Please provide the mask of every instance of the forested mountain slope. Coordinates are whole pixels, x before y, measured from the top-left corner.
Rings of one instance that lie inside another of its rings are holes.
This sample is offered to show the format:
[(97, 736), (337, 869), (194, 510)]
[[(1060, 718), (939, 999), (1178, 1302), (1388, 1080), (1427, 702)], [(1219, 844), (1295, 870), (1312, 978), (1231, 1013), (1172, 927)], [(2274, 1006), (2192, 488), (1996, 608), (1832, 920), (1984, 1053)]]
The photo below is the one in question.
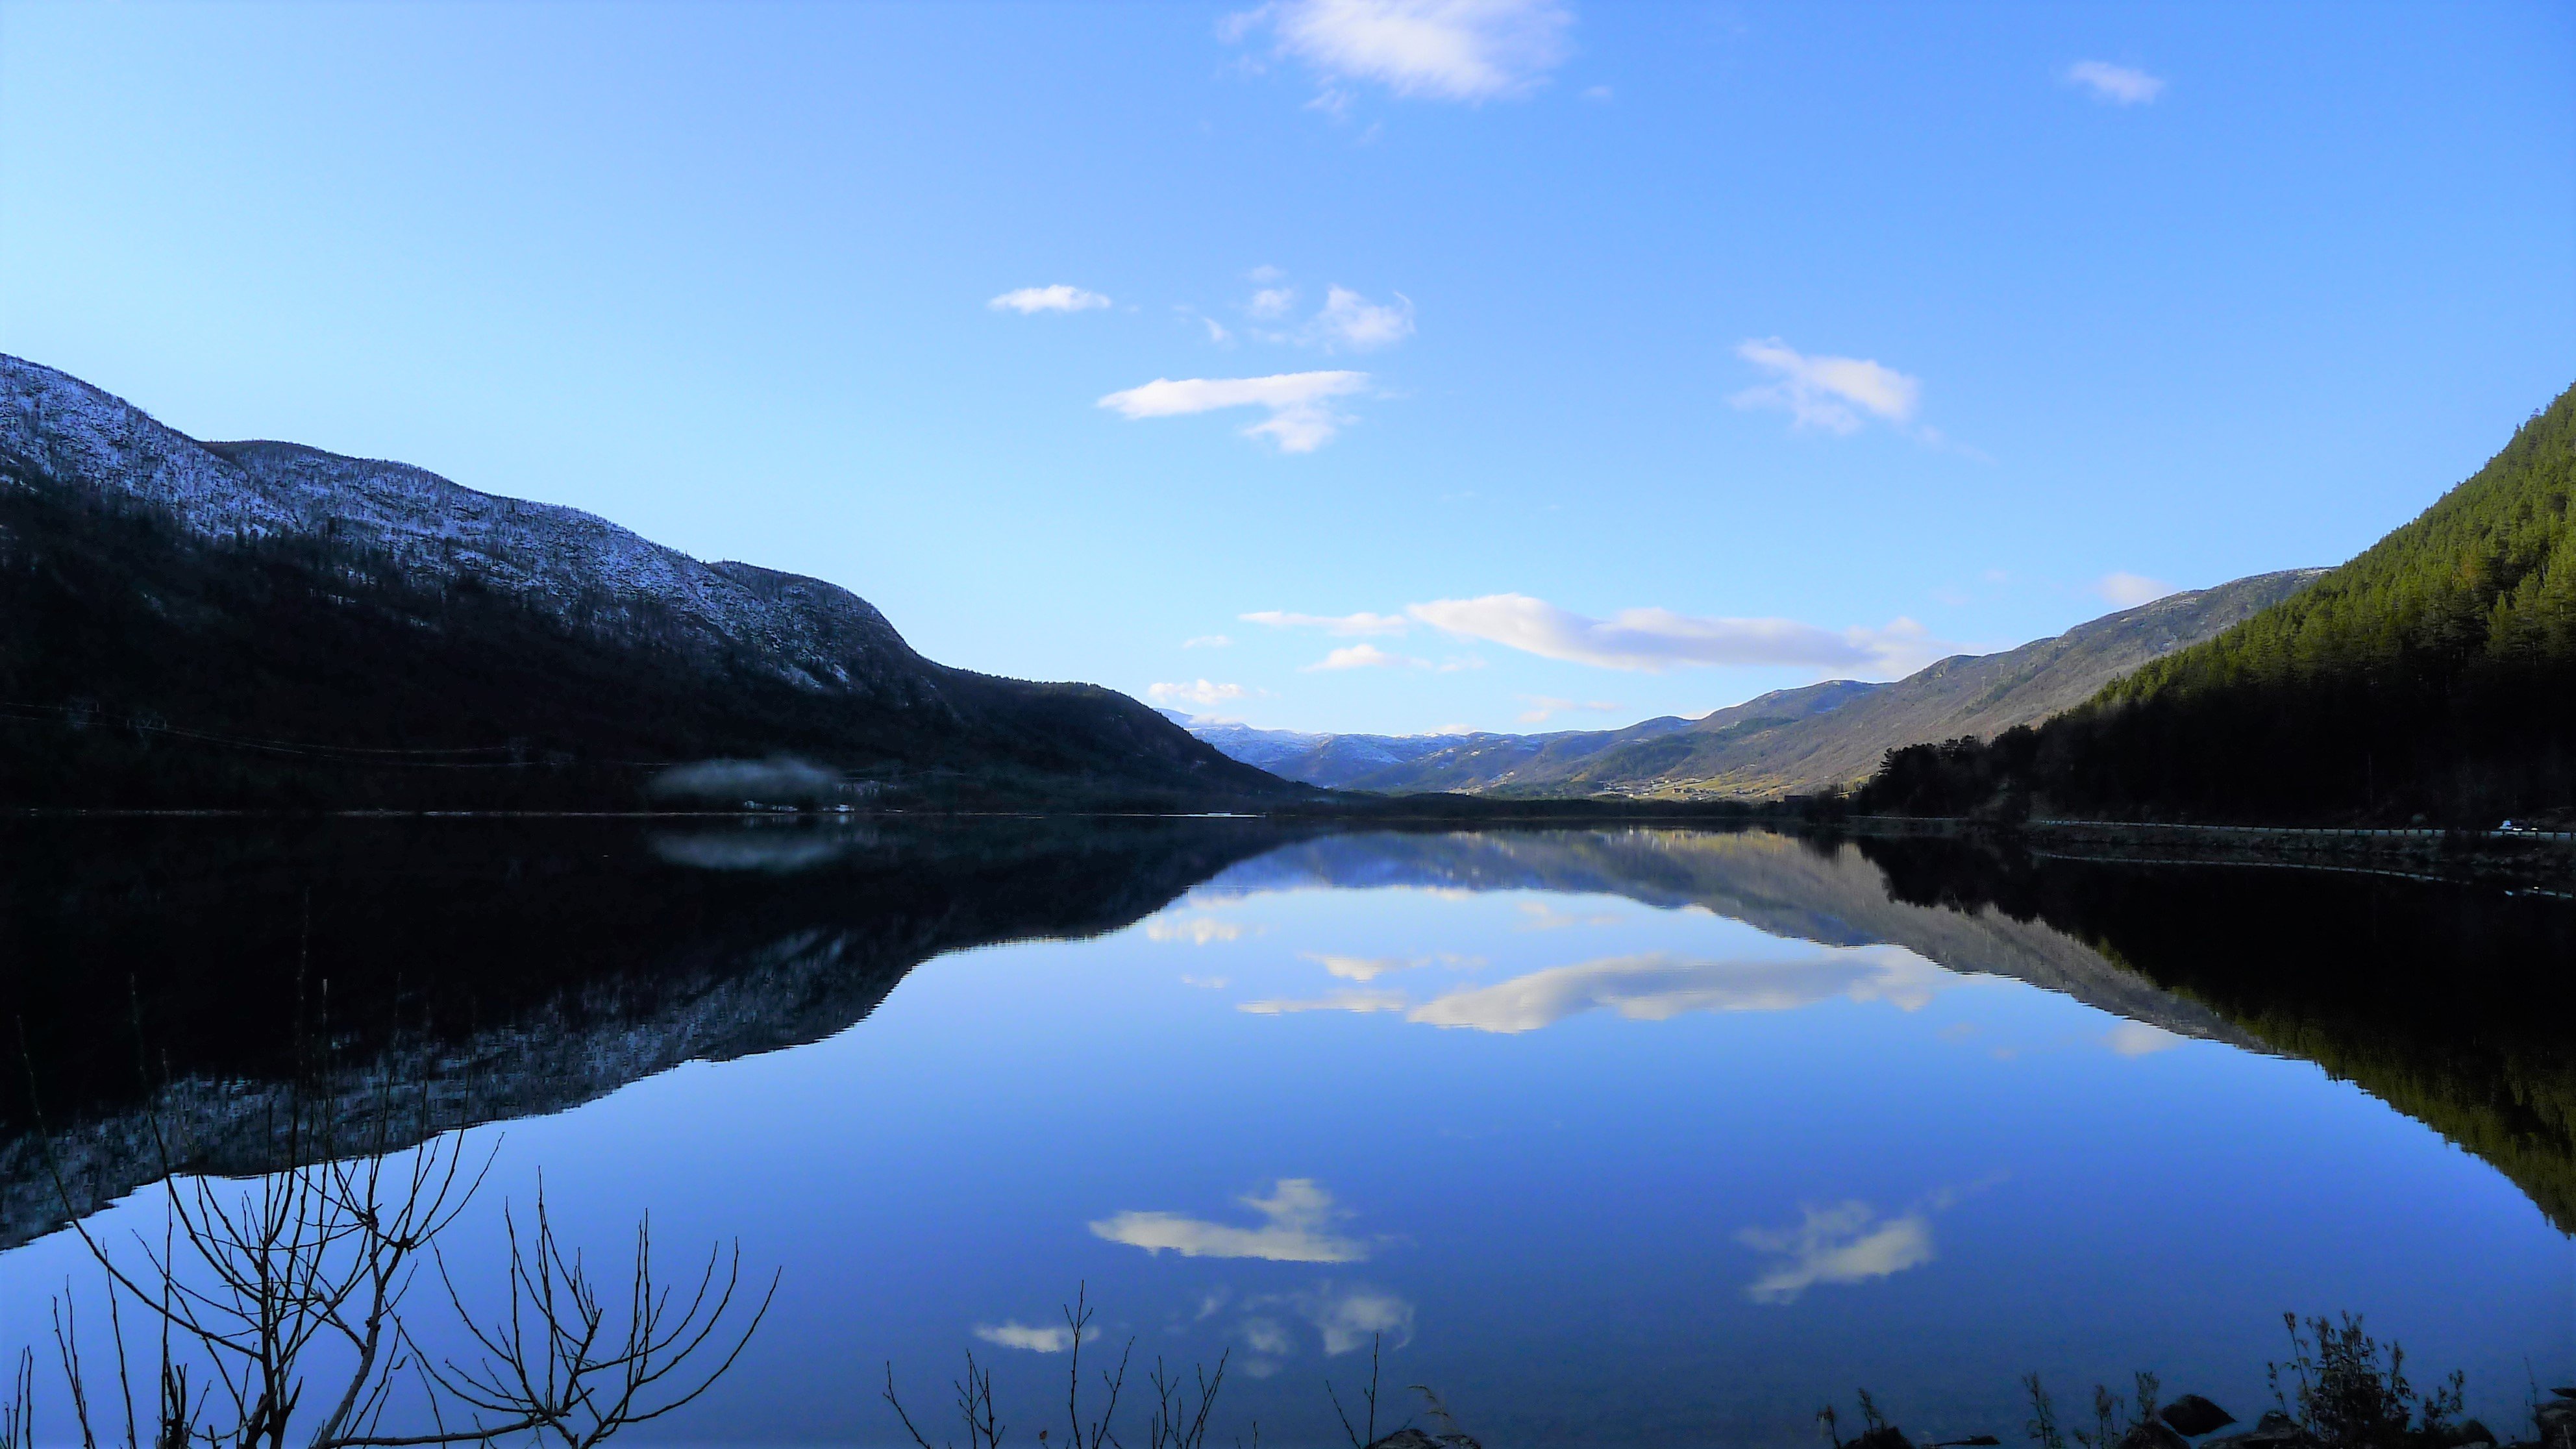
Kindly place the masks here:
[(1133, 700), (1093, 685), (1028, 683), (959, 671), (921, 658), (867, 602), (830, 584), (737, 563), (704, 563), (583, 512), (477, 493), (419, 469), (273, 442), (200, 444), (78, 379), (13, 357), (0, 358), (0, 804), (182, 805), (632, 804), (668, 766), (716, 757), (792, 754), (912, 798), (1039, 801), (1270, 796), (1294, 788), (1223, 756)]
[(2202, 645), (2174, 654), (2109, 685), (2091, 702), (2043, 728), (1983, 745), (1909, 751), (1874, 778), (1867, 797), (1882, 808), (1944, 814), (1980, 808), (2139, 813), (2188, 818), (2436, 820), (2465, 823), (2576, 806), (2576, 423), (2576, 387), (2527, 421), (2498, 455), (2419, 516), (2311, 586)]

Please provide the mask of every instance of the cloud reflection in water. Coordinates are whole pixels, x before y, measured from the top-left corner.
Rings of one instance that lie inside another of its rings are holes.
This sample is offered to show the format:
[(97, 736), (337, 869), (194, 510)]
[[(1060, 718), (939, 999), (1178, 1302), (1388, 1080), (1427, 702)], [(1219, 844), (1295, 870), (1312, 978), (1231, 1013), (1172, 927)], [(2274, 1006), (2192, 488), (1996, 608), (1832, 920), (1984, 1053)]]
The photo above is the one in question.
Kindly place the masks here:
[[(1703, 960), (1662, 952), (1603, 958), (1531, 973), (1492, 985), (1452, 991), (1410, 1008), (1406, 1019), (1445, 1028), (1458, 1027), (1507, 1034), (1531, 1031), (1594, 1009), (1607, 1008), (1635, 1020), (1664, 1020), (1692, 1011), (1773, 1011), (1793, 1009), (1838, 997), (1859, 1001), (1884, 1000), (1907, 1010), (1918, 1009), (1959, 978), (1902, 947), (1877, 945), (1853, 948), (1827, 948), (1810, 957), (1783, 960)], [(1238, 1009), (1259, 1015), (1321, 1010), (1372, 1012), (1405, 1009), (1408, 999), (1389, 991), (1353, 991), (1310, 1000), (1265, 1000), (1242, 1003)]]
[(1739, 1241), (1780, 1259), (1746, 1287), (1747, 1296), (1757, 1303), (1791, 1304), (1814, 1284), (1857, 1285), (1931, 1262), (1935, 1256), (1928, 1218), (1920, 1210), (1882, 1221), (1865, 1201), (1851, 1200), (1827, 1208), (1805, 1207), (1800, 1226), (1782, 1230), (1747, 1229), (1738, 1234)]
[(1168, 1212), (1125, 1211), (1087, 1225), (1096, 1236), (1157, 1254), (1168, 1249), (1186, 1257), (1250, 1258), (1284, 1262), (1331, 1263), (1358, 1262), (1367, 1256), (1366, 1245), (1328, 1231), (1337, 1213), (1330, 1193), (1311, 1179), (1279, 1179), (1268, 1197), (1246, 1196), (1238, 1200), (1266, 1219), (1262, 1227), (1248, 1228), (1195, 1219)]
[[(1015, 1321), (1006, 1321), (998, 1325), (975, 1325), (972, 1331), (977, 1338), (995, 1345), (1046, 1354), (1063, 1352), (1074, 1344), (1073, 1329), (1064, 1325), (1038, 1327), (1021, 1324)], [(1084, 1331), (1083, 1342), (1095, 1341), (1102, 1335), (1102, 1329), (1094, 1327)]]

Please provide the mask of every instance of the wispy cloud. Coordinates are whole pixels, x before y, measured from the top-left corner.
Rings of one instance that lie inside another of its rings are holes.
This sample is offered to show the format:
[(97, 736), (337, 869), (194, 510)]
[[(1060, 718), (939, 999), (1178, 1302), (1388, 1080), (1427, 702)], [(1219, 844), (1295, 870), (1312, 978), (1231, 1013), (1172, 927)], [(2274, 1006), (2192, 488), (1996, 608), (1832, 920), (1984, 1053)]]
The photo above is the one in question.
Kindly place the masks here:
[(1599, 959), (1530, 973), (1495, 985), (1463, 989), (1432, 999), (1408, 1013), (1408, 1021), (1503, 1034), (1526, 1033), (1591, 1010), (1608, 1008), (1631, 1020), (1664, 1020), (1694, 1011), (1786, 1011), (1836, 997), (1887, 1001), (1909, 1010), (1919, 1008), (1956, 979), (1921, 957), (1895, 946), (1838, 948), (1800, 959), (1732, 961), (1692, 959), (1659, 952)]
[[(1396, 292), (1392, 303), (1378, 303), (1356, 290), (1336, 284), (1328, 285), (1324, 304), (1301, 324), (1289, 321), (1301, 296), (1295, 287), (1283, 283), (1261, 286), (1240, 307), (1251, 325), (1249, 335), (1262, 342), (1320, 348), (1328, 352), (1377, 350), (1397, 344), (1415, 333), (1415, 304), (1403, 294)], [(1271, 275), (1276, 280), (1276, 268), (1265, 268)]]
[(1374, 304), (1357, 292), (1338, 286), (1328, 288), (1327, 302), (1312, 324), (1313, 334), (1328, 347), (1342, 347), (1360, 351), (1373, 350), (1398, 343), (1415, 331), (1413, 303), (1399, 292), (1393, 305)]
[(2166, 81), (2139, 69), (2095, 60), (2084, 60), (2071, 65), (2065, 73), (2064, 79), (2087, 90), (2097, 101), (2124, 106), (2151, 103), (2166, 87)]
[(2140, 1057), (2163, 1051), (2179, 1045), (2183, 1037), (2143, 1022), (2124, 1021), (2107, 1033), (2104, 1042), (2115, 1054), (2125, 1057)]
[(1309, 453), (1331, 439), (1349, 419), (1335, 414), (1328, 400), (1364, 391), (1369, 383), (1368, 373), (1349, 371), (1314, 371), (1254, 378), (1158, 380), (1101, 397), (1097, 404), (1131, 420), (1186, 415), (1252, 405), (1269, 410), (1268, 419), (1243, 430), (1246, 437), (1268, 437), (1283, 453)]
[(1229, 636), (1221, 634), (1194, 636), (1181, 644), (1182, 649), (1210, 648), (1221, 648), (1230, 647), (1234, 642)]
[(1565, 59), (1572, 13), (1557, 0), (1277, 0), (1230, 17), (1220, 33), (1233, 40), (1266, 26), (1276, 39), (1278, 51), (1306, 61), (1327, 79), (1322, 108), (1338, 112), (1344, 102), (1334, 82), (1374, 81), (1401, 95), (1474, 102), (1526, 94)]
[(1801, 354), (1776, 338), (1743, 341), (1736, 349), (1738, 355), (1772, 375), (1773, 381), (1737, 393), (1730, 399), (1738, 408), (1771, 408), (1790, 412), (1795, 425), (1849, 434), (1862, 427), (1864, 413), (1901, 426), (1911, 421), (1918, 404), (1921, 381), (1872, 360)]
[(1414, 1306), (1408, 1301), (1383, 1290), (1359, 1287), (1339, 1289), (1328, 1283), (1293, 1298), (1301, 1314), (1318, 1331), (1326, 1356), (1337, 1356), (1359, 1350), (1382, 1338), (1393, 1347), (1402, 1348), (1411, 1341), (1415, 1316)]
[[(1072, 1347), (1075, 1341), (1074, 1331), (1066, 1325), (1032, 1326), (1007, 1321), (997, 1325), (975, 1325), (972, 1331), (977, 1338), (1000, 1346), (1047, 1354), (1063, 1352)], [(1082, 1342), (1096, 1341), (1104, 1330), (1093, 1326), (1083, 1333)]]
[(2178, 592), (2173, 586), (2160, 580), (2129, 572), (2114, 572), (2104, 576), (2093, 585), (2093, 592), (2119, 608), (2135, 607)]
[(1867, 1202), (1852, 1200), (1829, 1207), (1805, 1207), (1800, 1225), (1782, 1230), (1746, 1229), (1737, 1236), (1745, 1244), (1780, 1260), (1746, 1287), (1747, 1296), (1756, 1302), (1786, 1305), (1816, 1284), (1857, 1285), (1931, 1262), (1935, 1255), (1928, 1217), (1918, 1210), (1892, 1219), (1880, 1219)]
[(1338, 1216), (1331, 1193), (1309, 1178), (1278, 1179), (1268, 1197), (1248, 1195), (1237, 1200), (1264, 1220), (1260, 1226), (1248, 1228), (1195, 1219), (1169, 1212), (1126, 1211), (1088, 1225), (1096, 1236), (1157, 1254), (1168, 1249), (1186, 1257), (1249, 1258), (1285, 1262), (1330, 1263), (1359, 1262), (1367, 1257), (1366, 1245), (1331, 1232), (1331, 1224)]
[(1425, 964), (1421, 959), (1369, 958), (1342, 955), (1305, 953), (1303, 958), (1321, 965), (1332, 975), (1339, 978), (1366, 983), (1385, 973)]
[(1614, 669), (1651, 672), (1690, 665), (1773, 665), (1905, 674), (1948, 651), (1913, 620), (1900, 618), (1882, 629), (1854, 628), (1837, 631), (1779, 618), (1703, 618), (1654, 607), (1625, 610), (1606, 620), (1590, 618), (1523, 594), (1501, 594), (1412, 605), (1411, 617), (1455, 635), (1484, 640), (1544, 657)]
[(1386, 615), (1363, 611), (1341, 616), (1323, 616), (1274, 610), (1239, 614), (1241, 620), (1276, 628), (1313, 628), (1335, 636), (1346, 637), (1402, 635), (1409, 629), (1411, 620), (1402, 615)]
[(1432, 668), (1430, 661), (1389, 653), (1372, 644), (1363, 643), (1331, 650), (1324, 659), (1302, 667), (1303, 672), (1335, 671), (1366, 668)]
[(1261, 1315), (1250, 1315), (1241, 1320), (1240, 1331), (1246, 1345), (1253, 1353), (1281, 1357), (1293, 1352), (1287, 1327), (1275, 1319)]
[(1344, 991), (1323, 998), (1305, 999), (1267, 999), (1241, 1003), (1237, 1009), (1247, 1014), (1278, 1015), (1333, 1011), (1361, 1014), (1404, 1010), (1410, 1002), (1401, 994), (1378, 991)]
[(1246, 927), (1242, 924), (1205, 916), (1183, 917), (1156, 916), (1145, 923), (1145, 934), (1149, 940), (1157, 942), (1182, 942), (1199, 946), (1235, 941), (1246, 935)]
[(1147, 694), (1156, 703), (1168, 705), (1176, 702), (1185, 702), (1205, 707), (1213, 707), (1222, 703), (1251, 697), (1251, 691), (1239, 684), (1215, 682), (1202, 678), (1191, 682), (1158, 682), (1148, 685)]
[(1111, 299), (1104, 295), (1074, 286), (1058, 284), (1042, 287), (1024, 287), (995, 296), (987, 304), (991, 309), (1015, 311), (1024, 315), (1050, 311), (1067, 313), (1110, 307)]

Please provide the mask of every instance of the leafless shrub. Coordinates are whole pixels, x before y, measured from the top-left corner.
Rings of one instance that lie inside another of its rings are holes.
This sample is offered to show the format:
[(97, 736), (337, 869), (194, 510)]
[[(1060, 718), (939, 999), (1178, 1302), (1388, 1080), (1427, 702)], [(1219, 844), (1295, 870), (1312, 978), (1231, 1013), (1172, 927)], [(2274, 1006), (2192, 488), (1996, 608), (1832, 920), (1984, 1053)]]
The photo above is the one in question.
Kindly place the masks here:
[[(1158, 1358), (1147, 1378), (1155, 1396), (1147, 1415), (1146, 1441), (1150, 1449), (1206, 1449), (1212, 1417), (1230, 1359), (1230, 1352), (1221, 1355), (1213, 1369), (1194, 1365), (1187, 1376)], [(1068, 1341), (1066, 1449), (1119, 1449), (1122, 1444), (1113, 1427), (1135, 1343), (1129, 1338), (1114, 1369), (1097, 1372), (1104, 1398), (1096, 1415), (1083, 1411), (1082, 1349), (1085, 1343), (1099, 1337), (1092, 1324), (1096, 1315), (1084, 1285), (1062, 1310)], [(958, 1422), (965, 1436), (965, 1449), (997, 1449), (1007, 1432), (995, 1408), (991, 1371), (968, 1350), (963, 1376), (951, 1382)], [(958, 1449), (954, 1440), (936, 1447), (904, 1407), (889, 1362), (881, 1395), (893, 1409), (917, 1449)], [(1040, 1449), (1047, 1449), (1051, 1431), (1040, 1427), (1035, 1436)], [(1253, 1445), (1258, 1449), (1258, 1426), (1254, 1425)]]
[[(533, 1241), (522, 1242), (515, 1216), (507, 1216), (509, 1310), (491, 1325), (476, 1323), (435, 1244), (477, 1195), (494, 1158), (468, 1156), (460, 1102), (446, 1121), (430, 1088), (380, 1079), (350, 1100), (308, 1055), (260, 1127), (274, 1170), (246, 1180), (186, 1175), (159, 1120), (151, 1124), (162, 1171), (163, 1222), (157, 1243), (136, 1232), (130, 1244), (103, 1240), (78, 1213), (57, 1165), (55, 1187), (104, 1282), (123, 1431), (119, 1449), (361, 1449), (419, 1449), (532, 1431), (580, 1449), (693, 1401), (734, 1363), (761, 1321), (776, 1287), (739, 1315), (740, 1256), (714, 1253), (685, 1291), (657, 1282), (647, 1221), (616, 1312), (580, 1257), (558, 1241), (540, 1188)], [(425, 1258), (435, 1262), (449, 1306), (486, 1355), (477, 1365), (430, 1361), (406, 1323), (403, 1309)], [(101, 1444), (95, 1391), (68, 1287), (55, 1306), (55, 1352), (84, 1449)], [(157, 1404), (139, 1412), (123, 1327), (124, 1306), (139, 1306), (157, 1329)], [(33, 1356), (24, 1354), (2, 1426), (20, 1449), (33, 1442)], [(429, 1422), (412, 1433), (389, 1430), (387, 1413), (399, 1399)], [(297, 1022), (298, 1047), (323, 1036), (320, 1023)]]

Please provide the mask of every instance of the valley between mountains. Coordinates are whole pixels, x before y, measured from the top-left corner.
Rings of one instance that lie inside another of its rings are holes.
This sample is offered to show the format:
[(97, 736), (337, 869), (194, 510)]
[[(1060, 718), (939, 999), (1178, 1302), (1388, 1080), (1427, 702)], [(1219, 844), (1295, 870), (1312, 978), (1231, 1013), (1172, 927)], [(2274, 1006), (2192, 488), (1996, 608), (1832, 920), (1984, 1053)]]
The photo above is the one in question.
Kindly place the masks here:
[(2323, 569), (2293, 569), (2174, 595), (2094, 620), (2059, 636), (1993, 655), (1948, 657), (1892, 684), (1837, 680), (1770, 693), (1694, 720), (1666, 716), (1616, 730), (1411, 736), (1301, 733), (1173, 714), (1195, 734), (1233, 756), (1292, 780), (1330, 788), (1388, 792), (1457, 791), (1523, 797), (1608, 794), (1647, 799), (1764, 799), (1845, 787), (1869, 777), (1889, 748), (1966, 736), (1988, 737), (2071, 709), (2140, 665), (2223, 632), (2323, 576)]
[[(1003, 679), (924, 659), (871, 604), (835, 584), (732, 561), (706, 563), (578, 510), (483, 494), (421, 469), (276, 441), (196, 441), (90, 384), (23, 359), (0, 362), (0, 801), (23, 808), (592, 809), (769, 807), (1262, 812), (1397, 795), (1717, 804), (1850, 796), (1877, 813), (2018, 818), (2046, 808), (2147, 819), (2236, 819), (2271, 790), (2266, 819), (2461, 823), (2494, 811), (2555, 819), (2575, 778), (2576, 391), (2540, 411), (2480, 473), (2343, 569), (2293, 568), (2172, 595), (1999, 654), (1949, 657), (1893, 683), (1823, 680), (1688, 719), (1666, 716), (1615, 730), (1415, 736), (1298, 733), (1154, 710), (1100, 685)], [(2333, 770), (2293, 768), (2321, 740), (2343, 758)], [(2248, 779), (2223, 792), (2210, 784), (2232, 759)]]

